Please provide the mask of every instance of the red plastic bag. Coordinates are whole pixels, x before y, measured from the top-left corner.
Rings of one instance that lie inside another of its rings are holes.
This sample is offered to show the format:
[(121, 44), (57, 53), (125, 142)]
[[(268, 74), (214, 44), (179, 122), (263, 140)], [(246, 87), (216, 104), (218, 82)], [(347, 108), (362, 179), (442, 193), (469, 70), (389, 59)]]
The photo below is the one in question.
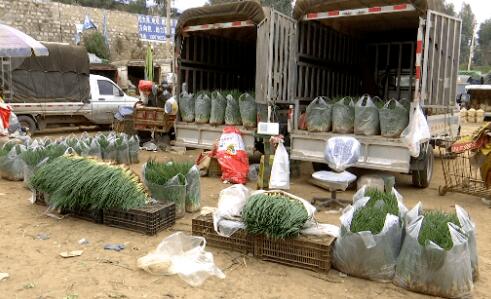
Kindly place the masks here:
[(222, 173), (221, 180), (236, 184), (244, 184), (247, 182), (247, 178), (249, 167), (248, 156), (242, 139), (240, 130), (232, 126), (226, 126), (223, 130), (218, 146), (216, 157), (220, 165)]
[(152, 81), (140, 80), (138, 85), (138, 89), (142, 91), (151, 91), (152, 89), (153, 83)]
[(10, 106), (4, 103), (0, 103), (0, 115), (1, 127), (3, 127), (3, 129), (8, 129), (9, 127), (9, 121), (12, 110)]

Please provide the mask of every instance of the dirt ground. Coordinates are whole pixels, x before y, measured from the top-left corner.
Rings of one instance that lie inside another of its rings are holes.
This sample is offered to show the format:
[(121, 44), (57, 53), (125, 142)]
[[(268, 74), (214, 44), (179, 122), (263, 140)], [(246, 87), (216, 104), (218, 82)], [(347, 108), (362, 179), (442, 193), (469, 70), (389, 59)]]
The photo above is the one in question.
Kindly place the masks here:
[[(0, 179), (0, 272), (8, 272), (11, 277), (0, 282), (0, 298), (401, 298), (425, 298), (426, 296), (410, 292), (390, 284), (379, 283), (345, 276), (334, 270), (327, 275), (321, 275), (308, 271), (257, 260), (252, 257), (210, 247), (206, 248), (213, 253), (217, 265), (225, 272), (226, 278), (222, 280), (215, 278), (208, 279), (201, 287), (193, 288), (175, 276), (153, 276), (136, 268), (136, 260), (155, 248), (162, 239), (176, 231), (191, 232), (191, 220), (195, 215), (188, 214), (172, 228), (152, 237), (87, 222), (69, 217), (61, 220), (54, 219), (45, 215), (45, 207), (29, 204), (28, 199), (32, 194), (19, 182), (11, 182)], [(451, 193), (442, 198), (438, 194), (438, 187), (444, 183), (440, 161), (437, 157), (434, 178), (430, 187), (421, 191), (410, 186), (410, 177), (397, 175), (397, 188), (405, 198), (406, 205), (411, 208), (419, 201), (423, 201), (424, 207), (451, 210), (454, 204), (459, 204), (469, 211), (477, 226), (480, 279), (475, 285), (474, 298), (488, 298), (491, 287), (491, 237), (485, 232), (491, 229), (490, 209), (476, 197)], [(307, 181), (312, 170), (310, 165), (305, 162), (302, 166), (302, 176), (292, 180), (291, 192), (307, 199), (327, 193), (323, 190), (310, 185)], [(214, 178), (203, 178), (201, 184), (202, 206), (216, 206), (219, 191), (228, 186)], [(141, 152), (141, 162), (153, 157), (161, 160), (194, 159), (198, 151), (187, 151), (185, 155)], [(315, 216), (322, 222), (338, 224), (339, 213), (321, 211)], [(107, 251), (102, 248), (108, 243), (124, 243), (127, 247), (122, 252)], [(60, 251), (83, 250), (82, 256), (68, 259), (59, 256)], [(351, 198), (353, 191), (347, 191), (339, 196), (345, 198)], [(50, 239), (40, 240), (36, 236), (41, 233), (47, 234)], [(90, 244), (80, 246), (78, 241), (84, 237)], [(141, 164), (131, 166), (140, 173)]]

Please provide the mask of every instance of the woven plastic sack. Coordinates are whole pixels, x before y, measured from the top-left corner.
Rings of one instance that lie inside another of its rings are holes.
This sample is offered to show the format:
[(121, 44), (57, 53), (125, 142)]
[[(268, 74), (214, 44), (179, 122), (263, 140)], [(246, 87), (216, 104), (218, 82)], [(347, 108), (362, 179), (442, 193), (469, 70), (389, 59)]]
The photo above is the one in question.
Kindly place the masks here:
[(332, 108), (332, 126), (333, 132), (338, 133), (344, 134), (353, 133), (354, 131), (355, 112), (353, 100), (349, 97), (346, 97), (335, 103)]
[(195, 100), (193, 96), (193, 95), (188, 93), (187, 90), (185, 83), (183, 85), (183, 91), (180, 95), (178, 100), (178, 104), (181, 118), (184, 122), (193, 122), (195, 119)]
[(207, 93), (201, 93), (199, 94), (198, 94), (195, 100), (195, 122), (198, 123), (208, 123), (210, 118), (211, 108), (211, 100)]
[(198, 166), (194, 165), (188, 172), (186, 175), (186, 195), (185, 208), (186, 212), (192, 213), (196, 212), (200, 210), (200, 172)]
[(7, 155), (0, 157), (0, 176), (6, 180), (15, 181), (22, 181), (24, 177), (24, 163), (20, 156), (20, 154), (26, 150), (26, 147), (23, 145), (15, 145), (8, 153)]
[(394, 138), (398, 138), (406, 127), (408, 126), (409, 120), (409, 113), (407, 109), (402, 105), (398, 102), (392, 99), (385, 104), (383, 108), (379, 110), (380, 125), (381, 131), (381, 135), (385, 137)]
[(215, 276), (221, 279), (225, 279), (225, 274), (215, 265), (212, 253), (205, 251), (206, 241), (203, 237), (189, 236), (180, 231), (165, 238), (158, 246), (156, 250), (142, 257), (137, 260), (137, 266), (142, 269), (152, 274), (161, 275), (172, 275), (177, 274), (180, 278), (193, 287), (197, 287), (203, 284), (205, 280), (211, 276)]
[(210, 124), (216, 125), (220, 125), (224, 123), (226, 106), (227, 106), (227, 101), (223, 95), (218, 91), (214, 91), (211, 95), (211, 104), (210, 121), (209, 119)]
[(356, 211), (364, 207), (371, 198), (366, 197), (355, 202), (353, 206), (349, 206), (340, 218), (341, 222), (340, 236), (336, 240), (333, 253), (333, 262), (336, 269), (349, 275), (384, 282), (390, 282), (394, 276), (397, 259), (401, 248), (403, 229), (403, 223), (398, 215), (394, 215), (388, 214), (385, 219), (384, 227), (380, 233), (376, 234), (366, 231), (354, 233), (350, 231), (351, 222)]
[(140, 147), (139, 145), (140, 141), (138, 136), (137, 135), (133, 135), (135, 136), (131, 136), (128, 140), (129, 152), (130, 163), (132, 164), (136, 164), (139, 163), (139, 153)]
[(354, 130), (355, 134), (369, 136), (378, 135), (380, 131), (379, 110), (369, 95), (363, 95), (357, 102), (355, 106), (355, 119)]
[(248, 93), (243, 93), (239, 98), (239, 107), (241, 119), (244, 126), (245, 127), (250, 129), (255, 128), (256, 128), (257, 124), (257, 111), (256, 107), (255, 98), (251, 95)]
[(323, 97), (317, 97), (309, 104), (306, 110), (307, 118), (307, 127), (310, 132), (325, 132), (330, 131), (331, 127), (332, 105), (328, 103), (328, 99)]
[(239, 125), (243, 122), (241, 122), (240, 111), (238, 100), (234, 98), (231, 94), (230, 94), (226, 96), (226, 98), (227, 104), (225, 112), (225, 124), (228, 125)]
[(425, 246), (420, 245), (418, 239), (424, 216), (420, 216), (407, 227), (403, 245), (400, 254), (396, 268), (396, 274), (393, 281), (395, 285), (399, 286), (412, 291), (447, 298), (468, 298), (472, 297), (473, 282), (469, 242), (467, 236), (454, 223), (449, 223), (448, 226), (453, 243), (453, 247), (447, 251), (431, 241)]

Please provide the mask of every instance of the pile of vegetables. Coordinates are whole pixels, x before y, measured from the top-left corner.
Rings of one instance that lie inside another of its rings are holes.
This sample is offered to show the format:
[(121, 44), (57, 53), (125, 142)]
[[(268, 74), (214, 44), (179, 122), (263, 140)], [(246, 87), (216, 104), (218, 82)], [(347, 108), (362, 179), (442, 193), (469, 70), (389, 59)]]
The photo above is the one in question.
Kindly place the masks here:
[(432, 211), (426, 211), (423, 213), (424, 217), (421, 228), (419, 232), (418, 240), (421, 246), (427, 246), (429, 243), (431, 241), (438, 245), (442, 248), (446, 250), (450, 250), (453, 246), (453, 242), (448, 227), (448, 223), (452, 223), (460, 227), (460, 223), (456, 213), (447, 213), (440, 211), (434, 210)]
[(370, 197), (370, 199), (365, 206), (355, 211), (353, 217), (350, 228), (351, 232), (356, 233), (364, 231), (369, 231), (373, 234), (377, 234), (381, 232), (384, 226), (387, 214), (391, 214), (395, 216), (399, 215), (398, 201), (395, 195), (390, 192), (383, 192), (373, 188), (368, 188), (365, 193), (365, 197)]
[(15, 181), (19, 181), (23, 179), (23, 163), (20, 156), (25, 150), (25, 145), (17, 144), (13, 142), (8, 142), (1, 148), (0, 153), (0, 176), (7, 180)]
[(271, 238), (277, 239), (281, 239), (298, 236), (302, 228), (309, 218), (308, 212), (301, 202), (283, 195), (271, 195), (262, 193), (251, 196), (247, 201), (242, 212), (242, 219), (246, 226), (246, 230), (253, 234), (263, 234)]
[(128, 209), (140, 207), (146, 204), (149, 200), (144, 188), (143, 184), (141, 184), (137, 175), (129, 169), (93, 159), (71, 155), (65, 155), (55, 159), (50, 163), (41, 166), (31, 179), (29, 184), (35, 189), (50, 195), (49, 203), (52, 207), (73, 210), (78, 209), (99, 210), (112, 209), (110, 208)]
[(154, 160), (149, 160), (144, 167), (144, 181), (154, 199), (158, 200), (175, 202), (176, 206), (176, 215), (180, 217), (184, 216), (185, 211), (194, 212), (200, 209), (200, 180), (199, 171), (193, 162), (177, 162), (173, 161), (166, 163), (158, 162)]

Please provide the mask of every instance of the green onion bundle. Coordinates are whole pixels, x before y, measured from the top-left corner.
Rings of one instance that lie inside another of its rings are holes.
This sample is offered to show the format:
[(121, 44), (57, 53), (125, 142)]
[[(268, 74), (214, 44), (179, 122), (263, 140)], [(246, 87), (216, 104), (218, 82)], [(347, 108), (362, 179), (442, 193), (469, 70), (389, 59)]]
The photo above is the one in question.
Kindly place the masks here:
[(448, 228), (448, 223), (453, 223), (459, 227), (462, 226), (461, 225), (457, 216), (455, 213), (447, 213), (439, 211), (427, 211), (423, 213), (424, 217), (418, 238), (419, 245), (426, 246), (431, 241), (438, 245), (442, 248), (446, 250), (450, 250), (453, 246), (453, 244), (449, 229)]
[(68, 155), (57, 158), (52, 162), (42, 166), (34, 175), (31, 179), (30, 183), (35, 189), (50, 195), (50, 205), (56, 208), (77, 209), (86, 209), (101, 210), (114, 208), (129, 209), (143, 206), (148, 200), (143, 184), (141, 184), (137, 175), (127, 168), (112, 165), (89, 158)]
[(297, 236), (309, 217), (308, 213), (304, 206), (300, 201), (281, 195), (256, 194), (250, 197), (247, 201), (242, 213), (242, 219), (246, 226), (246, 230), (253, 234), (263, 234), (271, 238), (282, 239)]
[(370, 199), (365, 206), (359, 209), (354, 213), (350, 228), (351, 232), (356, 233), (363, 231), (369, 231), (373, 234), (379, 234), (382, 230), (384, 226), (387, 214), (391, 214), (395, 216), (399, 215), (398, 201), (395, 195), (390, 192), (382, 192), (376, 189), (367, 189), (365, 196), (370, 198)]

